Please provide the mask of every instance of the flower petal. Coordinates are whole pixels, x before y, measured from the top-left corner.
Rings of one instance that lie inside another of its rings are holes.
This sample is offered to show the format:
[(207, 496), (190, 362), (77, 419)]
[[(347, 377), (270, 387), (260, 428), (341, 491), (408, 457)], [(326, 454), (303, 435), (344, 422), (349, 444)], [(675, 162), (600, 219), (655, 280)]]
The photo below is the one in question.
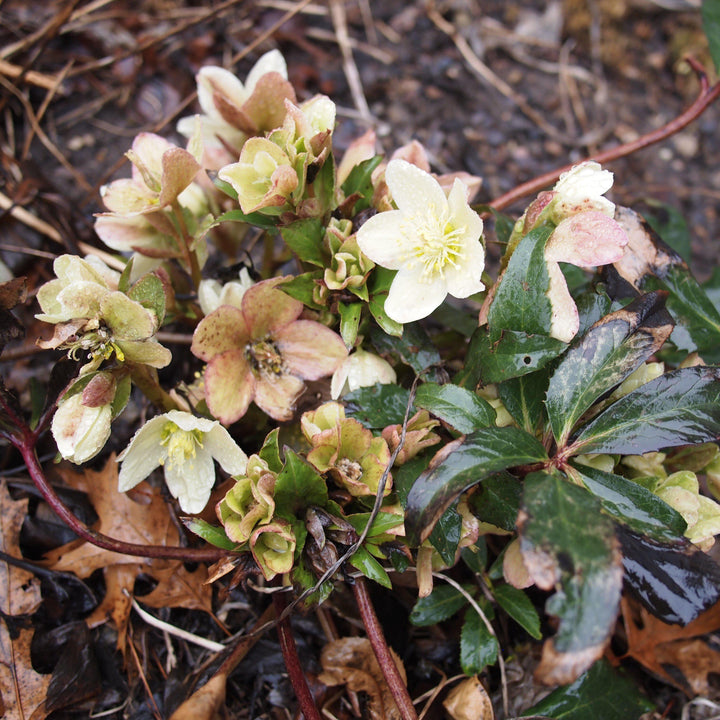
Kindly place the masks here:
[(203, 361), (208, 361), (220, 354), (230, 350), (242, 348), (250, 341), (250, 332), (241, 309), (230, 306), (221, 306), (211, 313), (199, 323), (194, 333), (191, 348), (191, 352)]
[(237, 444), (232, 438), (225, 428), (219, 424), (215, 424), (213, 428), (208, 431), (203, 440), (203, 444), (205, 448), (229, 475), (239, 475), (245, 472), (247, 465), (247, 455)]
[(306, 320), (297, 320), (276, 332), (273, 338), (290, 373), (306, 380), (313, 380), (332, 375), (343, 360), (347, 357), (348, 351), (343, 341), (335, 332), (318, 322)]
[(284, 375), (263, 375), (257, 381), (254, 400), (259, 407), (272, 418), (279, 421), (287, 421), (293, 417), (295, 401), (304, 390), (304, 383), (299, 378), (286, 374)]
[(167, 421), (166, 415), (159, 415), (150, 420), (136, 432), (128, 446), (116, 459), (121, 463), (118, 479), (118, 492), (124, 492), (134, 487), (152, 473), (167, 457), (167, 449), (161, 443), (161, 431)]
[(214, 357), (206, 369), (205, 376), (206, 401), (212, 415), (225, 425), (231, 424), (244, 415), (256, 391), (256, 383), (255, 378), (242, 350), (230, 350)]
[(457, 298), (464, 298), (483, 290), (485, 286), (481, 279), (485, 260), (485, 253), (482, 245), (477, 239), (467, 242), (462, 254), (461, 263), (456, 266), (448, 266), (445, 272), (445, 279), (448, 293)]
[(198, 449), (195, 456), (186, 458), (181, 464), (175, 464), (169, 461), (165, 464), (164, 471), (166, 484), (172, 496), (178, 499), (181, 508), (184, 512), (193, 514), (201, 512), (207, 504), (215, 481), (215, 471), (212, 458), (209, 452)]
[(232, 72), (217, 66), (205, 66), (199, 71), (196, 77), (198, 97), (198, 101), (204, 113), (213, 119), (217, 120), (223, 118), (216, 106), (215, 97), (220, 95), (229, 103), (239, 107), (246, 101), (250, 94), (239, 79)]
[(368, 219), (360, 228), (357, 234), (357, 242), (361, 251), (374, 262), (388, 269), (399, 269), (407, 254), (405, 246), (405, 230), (406, 223), (403, 212), (399, 210), (393, 210), (380, 213)]
[(551, 302), (552, 310), (550, 336), (568, 343), (576, 334), (579, 328), (579, 316), (577, 307), (568, 289), (565, 278), (559, 265), (555, 262), (546, 262), (550, 281), (547, 296)]
[(258, 282), (246, 291), (242, 300), (242, 311), (246, 321), (250, 335), (254, 339), (263, 339), (278, 329), (293, 322), (301, 313), (303, 309), (302, 303), (286, 294), (275, 287), (286, 278), (274, 278), (269, 280)]
[(288, 79), (288, 74), (286, 62), (281, 52), (277, 49), (273, 49), (262, 55), (257, 61), (246, 77), (245, 88), (248, 94), (252, 93), (258, 81), (264, 74), (272, 72), (280, 74), (284, 79)]
[(438, 213), (447, 206), (447, 199), (437, 180), (428, 173), (413, 165), (401, 159), (394, 159), (389, 162), (385, 174), (386, 181), (396, 205), (406, 215), (411, 216), (416, 215), (423, 217), (428, 214), (429, 208)]
[(404, 324), (426, 317), (442, 304), (447, 294), (446, 282), (440, 278), (430, 283), (421, 281), (419, 273), (402, 268), (397, 274), (393, 281), (384, 306), (385, 312), (391, 319)]

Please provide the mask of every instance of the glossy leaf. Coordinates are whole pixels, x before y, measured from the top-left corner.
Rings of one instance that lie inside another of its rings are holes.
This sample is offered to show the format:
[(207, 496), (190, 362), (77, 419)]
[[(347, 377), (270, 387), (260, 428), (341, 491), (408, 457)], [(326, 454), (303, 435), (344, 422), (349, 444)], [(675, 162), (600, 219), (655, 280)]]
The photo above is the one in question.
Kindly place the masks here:
[(643, 385), (613, 404), (580, 431), (573, 448), (575, 453), (640, 454), (665, 448), (711, 441), (720, 436), (720, 367), (689, 367), (667, 373)]
[(431, 414), (447, 423), (462, 433), (468, 433), (480, 428), (492, 425), (495, 420), (496, 413), (490, 404), (470, 391), (453, 384), (439, 385), (435, 383), (424, 383), (418, 387), (414, 403), (419, 407), (428, 410)]
[(534, 706), (523, 712), (522, 717), (526, 718), (538, 716), (552, 718), (556, 720), (637, 720), (644, 713), (651, 711), (654, 707), (638, 690), (634, 682), (615, 672), (606, 660), (599, 660), (589, 670), (571, 684), (556, 689)]
[(376, 266), (372, 273), (368, 282), (368, 289), (370, 296), (370, 300), (368, 306), (370, 312), (382, 330), (389, 335), (395, 337), (402, 337), (404, 330), (404, 326), (392, 319), (385, 313), (384, 306), (388, 293), (391, 284), (396, 272), (391, 270)]
[(544, 643), (541, 663), (535, 673), (545, 683), (566, 684), (573, 681), (601, 656), (614, 628), (622, 587), (622, 570), (621, 559), (612, 521), (599, 512), (601, 503), (586, 490), (559, 476), (536, 471), (526, 477), (522, 510), (518, 525), (523, 560), (533, 581), (543, 590), (555, 590), (544, 607), (549, 614), (557, 616), (559, 623), (556, 635)]
[(579, 464), (574, 464), (577, 474), (589, 491), (599, 498), (606, 513), (638, 532), (662, 541), (681, 541), (687, 524), (679, 513), (651, 491), (639, 484), (624, 477)]
[(527, 334), (527, 332), (504, 329), (499, 334), (489, 329), (483, 334), (479, 334), (472, 349), (474, 354), (472, 360), (479, 368), (479, 378), (484, 384), (500, 382), (534, 372), (542, 368), (564, 351), (567, 347), (566, 343), (543, 334)]
[(660, 349), (672, 330), (672, 321), (664, 306), (664, 293), (650, 293), (639, 298), (623, 309), (608, 315), (595, 325), (566, 353), (550, 379), (545, 403), (552, 430), (559, 446), (564, 446), (575, 424), (597, 399), (618, 385), (648, 358)]
[(440, 555), (444, 563), (449, 566), (454, 565), (457, 549), (461, 538), (462, 524), (462, 519), (456, 511), (454, 507), (450, 507), (443, 514), (438, 521), (429, 537), (430, 542)]
[(322, 267), (326, 265), (323, 249), (324, 226), (320, 218), (303, 218), (281, 228), (280, 232), (285, 243), (298, 257), (302, 261)]
[(496, 639), (490, 632), (474, 608), (470, 607), (466, 612), (461, 632), (460, 645), (460, 662), (463, 673), (469, 676), (480, 674), (488, 665), (494, 665), (498, 658), (498, 644)]
[[(449, 585), (437, 585), (427, 597), (419, 598), (411, 611), (409, 618), (411, 623), (416, 626), (433, 626), (451, 617), (467, 603), (466, 598), (456, 589)], [(472, 588), (468, 586), (467, 590), (472, 592)]]
[[(378, 429), (403, 422), (407, 409), (409, 398), (409, 391), (395, 384), (379, 384), (369, 387), (363, 387), (345, 395), (343, 399), (346, 405), (346, 416), (354, 418), (366, 427), (372, 429)], [(411, 415), (415, 411), (411, 408)]]
[(547, 460), (545, 449), (536, 438), (515, 427), (496, 428), (479, 429), (465, 437), (450, 443), (436, 454), (427, 470), (420, 475), (408, 494), (405, 521), (407, 542), (411, 545), (419, 545), (430, 533), (434, 525), (449, 506), (459, 495), (491, 474), (514, 466), (530, 464)]
[(271, 472), (278, 473), (282, 470), (283, 466), (281, 458), (279, 442), (279, 428), (274, 428), (267, 436), (264, 441), (261, 449), (258, 454), (267, 464)]
[(284, 449), (285, 459), (285, 465), (282, 471), (277, 476), (274, 492), (277, 513), (297, 516), (303, 510), (312, 505), (323, 507), (328, 501), (327, 487), (324, 480), (310, 464), (305, 461), (286, 445)]
[(500, 607), (532, 637), (538, 640), (542, 638), (539, 615), (534, 605), (525, 592), (508, 584), (500, 584), (493, 588), (493, 595)]
[(349, 558), (349, 563), (358, 570), (366, 577), (389, 589), (392, 589), (392, 583), (387, 573), (380, 563), (362, 546)]
[(580, 337), (593, 325), (607, 315), (610, 311), (613, 303), (611, 299), (605, 291), (604, 285), (599, 284), (591, 291), (582, 293), (576, 300), (579, 318), (579, 327), (577, 336)]
[(398, 356), (401, 361), (412, 368), (416, 374), (421, 374), (433, 366), (439, 365), (441, 361), (440, 355), (425, 331), (418, 323), (410, 323), (404, 326), (402, 337), (393, 337), (375, 330), (371, 331), (370, 339), (379, 353), (384, 354), (390, 353)]
[(498, 385), (498, 394), (506, 409), (519, 425), (528, 432), (532, 434), (538, 426), (544, 414), (544, 399), (549, 380), (548, 376), (550, 368), (546, 370), (506, 381)]
[(240, 545), (228, 538), (223, 527), (219, 526), (213, 525), (200, 518), (194, 517), (183, 517), (182, 521), (186, 528), (210, 544), (229, 551), (237, 550)]
[(532, 231), (522, 238), (513, 253), (501, 278), (488, 314), (488, 325), (493, 340), (497, 340), (504, 330), (520, 331), (529, 334), (548, 335), (551, 325), (552, 309), (550, 301), (546, 294), (549, 287), (549, 277), (544, 257), (545, 245), (552, 231), (552, 227), (542, 226)]
[(687, 542), (681, 545), (659, 543), (620, 525), (616, 531), (622, 546), (625, 580), (631, 590), (648, 611), (666, 623), (686, 625), (720, 600), (720, 566), (707, 555)]
[(481, 521), (486, 522), (508, 531), (514, 531), (521, 502), (523, 485), (521, 480), (506, 472), (502, 472), (491, 475), (483, 480), (476, 492), (470, 496), (469, 503), (473, 512)]
[[(358, 193), (364, 196), (369, 192), (372, 196), (373, 189), (371, 177), (374, 171), (382, 161), (383, 157), (379, 155), (363, 161), (354, 166), (343, 183), (342, 190), (346, 197), (356, 193)], [(355, 205), (356, 210), (362, 209)]]

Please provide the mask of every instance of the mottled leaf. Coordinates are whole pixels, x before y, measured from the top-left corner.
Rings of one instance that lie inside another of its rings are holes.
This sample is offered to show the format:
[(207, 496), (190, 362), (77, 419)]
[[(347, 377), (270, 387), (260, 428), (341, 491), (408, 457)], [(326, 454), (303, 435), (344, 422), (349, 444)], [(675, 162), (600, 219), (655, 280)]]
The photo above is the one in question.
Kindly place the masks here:
[(536, 672), (537, 677), (547, 684), (566, 684), (572, 682), (584, 672), (601, 656), (614, 628), (622, 587), (622, 561), (612, 521), (599, 512), (601, 503), (586, 490), (558, 476), (536, 471), (526, 477), (523, 504), (518, 525), (523, 560), (533, 581), (542, 589), (555, 591), (545, 605), (547, 613), (558, 617), (559, 623), (556, 635), (544, 643), (541, 662)]
[(312, 505), (323, 506), (328, 502), (327, 487), (325, 482), (315, 469), (287, 446), (284, 449), (285, 465), (282, 471), (277, 476), (274, 492), (274, 496), (277, 512), (295, 516), (302, 510)]
[[(378, 384), (373, 386), (360, 388), (347, 394), (343, 398), (346, 408), (346, 416), (355, 418), (367, 428), (378, 429), (403, 422), (407, 409), (409, 398), (409, 391), (395, 384)], [(415, 409), (411, 409), (411, 415)]]
[(544, 399), (548, 385), (550, 368), (546, 368), (545, 370), (525, 376), (514, 378), (498, 385), (498, 396), (509, 413), (521, 427), (531, 434), (535, 431), (544, 415)]
[(574, 453), (640, 454), (665, 448), (711, 441), (720, 436), (720, 367), (689, 367), (667, 373), (641, 386), (613, 404), (582, 429), (575, 439)]
[(492, 428), (478, 430), (461, 439), (451, 442), (436, 454), (427, 470), (421, 474), (411, 489), (407, 499), (405, 526), (409, 545), (418, 545), (429, 535), (434, 525), (446, 509), (461, 493), (479, 482), (488, 475), (515, 466), (530, 464), (547, 460), (545, 449), (536, 438), (515, 427)]
[(462, 433), (468, 433), (480, 428), (489, 426), (494, 423), (496, 414), (491, 405), (471, 391), (453, 384), (439, 385), (435, 383), (424, 383), (417, 388), (415, 403), (418, 407), (426, 409), (433, 415), (443, 420)]
[(469, 504), (473, 512), (481, 521), (486, 522), (508, 531), (514, 530), (521, 502), (523, 485), (521, 480), (506, 472), (502, 472), (491, 475), (483, 480), (476, 492), (469, 497)]
[(664, 306), (665, 294), (656, 292), (640, 297), (625, 308), (609, 315), (593, 326), (564, 356), (550, 379), (545, 404), (552, 429), (559, 446), (564, 446), (575, 424), (597, 399), (620, 383), (661, 347), (672, 331), (672, 321)]

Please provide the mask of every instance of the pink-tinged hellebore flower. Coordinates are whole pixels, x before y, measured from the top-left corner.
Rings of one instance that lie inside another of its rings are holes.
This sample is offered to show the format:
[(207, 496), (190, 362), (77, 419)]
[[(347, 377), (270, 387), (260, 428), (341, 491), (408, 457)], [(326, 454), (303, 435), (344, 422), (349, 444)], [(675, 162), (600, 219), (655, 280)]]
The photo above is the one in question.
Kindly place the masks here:
[(83, 403), (83, 393), (77, 393), (60, 403), (52, 421), (51, 430), (59, 451), (63, 458), (77, 464), (81, 464), (93, 458), (104, 446), (110, 435), (111, 427), (112, 411), (110, 402), (97, 406), (89, 406)]
[(295, 401), (304, 389), (304, 380), (315, 380), (331, 375), (348, 354), (342, 339), (335, 332), (318, 322), (299, 319), (304, 305), (276, 288), (282, 277), (256, 283), (244, 293), (241, 308), (223, 305), (203, 319), (195, 330), (191, 349), (193, 353), (207, 364), (205, 375), (206, 400), (211, 413), (224, 424), (231, 424), (243, 416), (252, 400), (274, 420), (284, 421), (292, 419)]
[(385, 313), (398, 323), (407, 323), (426, 317), (442, 303), (448, 294), (458, 298), (465, 298), (484, 289), (481, 277), (484, 266), (485, 252), (480, 240), (483, 228), (482, 220), (468, 205), (466, 185), (456, 179), (447, 198), (436, 178), (407, 162), (396, 158), (388, 164), (385, 177), (397, 209), (379, 213), (363, 224), (357, 234), (358, 245), (363, 253), (380, 266), (397, 271), (385, 303)]
[(594, 161), (587, 161), (572, 167), (569, 171), (562, 173), (553, 190), (556, 194), (553, 209), (556, 221), (575, 214), (592, 210), (602, 212), (610, 218), (614, 217), (615, 205), (603, 196), (613, 186), (613, 173), (602, 169), (600, 164)]
[(217, 461), (225, 471), (232, 475), (243, 473), (247, 465), (247, 456), (218, 422), (194, 416), (186, 412), (173, 410), (162, 415), (154, 417), (136, 432), (127, 448), (117, 458), (122, 462), (118, 480), (118, 491), (124, 492), (134, 487), (147, 477), (159, 466), (163, 466), (166, 483), (173, 497), (177, 498), (183, 511), (187, 513), (200, 513), (208, 502), (215, 479), (213, 460)]
[[(243, 83), (231, 72), (218, 66), (205, 66), (196, 75), (198, 99), (202, 112), (200, 116), (205, 153), (203, 160), (207, 168), (217, 170), (237, 157), (248, 136), (259, 135), (279, 127), (282, 123), (286, 112), (284, 102), (286, 98), (295, 101), (295, 93), (287, 78), (287, 66), (281, 53), (277, 50), (272, 50), (261, 56)], [(177, 129), (183, 136), (190, 137), (193, 132), (193, 117), (185, 117), (178, 122)]]
[(547, 293), (552, 305), (552, 315), (550, 336), (568, 343), (575, 335), (579, 328), (579, 317), (576, 305), (569, 292), (565, 278), (558, 263), (565, 262), (584, 268), (594, 267), (613, 263), (620, 259), (628, 242), (628, 236), (618, 223), (602, 212), (593, 210), (568, 217), (558, 225), (547, 242), (545, 249), (545, 258), (550, 281)]

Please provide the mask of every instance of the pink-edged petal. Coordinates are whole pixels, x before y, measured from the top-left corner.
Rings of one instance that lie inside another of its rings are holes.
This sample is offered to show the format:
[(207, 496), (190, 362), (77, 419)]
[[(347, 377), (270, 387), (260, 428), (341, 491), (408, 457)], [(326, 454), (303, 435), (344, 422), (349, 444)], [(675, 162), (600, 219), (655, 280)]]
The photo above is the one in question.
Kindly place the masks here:
[(577, 334), (579, 327), (579, 316), (577, 307), (568, 289), (566, 281), (561, 269), (556, 262), (546, 262), (550, 281), (547, 296), (551, 302), (552, 310), (550, 336), (568, 343)]
[(249, 133), (258, 132), (268, 132), (281, 126), (286, 115), (285, 99), (296, 103), (295, 90), (285, 77), (276, 72), (270, 72), (262, 75), (258, 80), (251, 94), (243, 106), (242, 111), (243, 120), (239, 121), (239, 128)]
[(415, 321), (428, 316), (443, 302), (447, 294), (446, 283), (440, 278), (430, 282), (422, 282), (419, 273), (401, 269), (394, 279), (384, 306), (385, 312), (391, 319), (403, 324)]
[(214, 119), (220, 119), (221, 115), (216, 106), (214, 98), (218, 95), (223, 96), (227, 102), (239, 107), (249, 98), (249, 93), (241, 82), (232, 72), (217, 66), (206, 66), (199, 71), (196, 77), (198, 97), (199, 104), (205, 114)]
[(463, 251), (461, 263), (456, 266), (448, 265), (445, 271), (445, 280), (448, 293), (457, 298), (465, 298), (483, 290), (485, 286), (481, 279), (485, 260), (485, 253), (482, 244), (478, 241), (469, 241)]
[(156, 196), (146, 186), (128, 178), (124, 178), (115, 181), (106, 186), (102, 192), (102, 200), (106, 208), (110, 211), (122, 214), (141, 213), (153, 209), (158, 209)]
[(151, 246), (164, 239), (143, 216), (124, 217), (110, 214), (103, 214), (96, 217), (94, 228), (97, 235), (109, 248), (122, 252), (129, 252), (147, 246)]
[(617, 222), (600, 211), (588, 211), (570, 217), (562, 221), (554, 230), (546, 245), (545, 256), (548, 261), (567, 262), (580, 267), (593, 267), (616, 262), (623, 256), (625, 247), (629, 240), (627, 234)]
[(248, 289), (243, 296), (242, 303), (242, 311), (253, 339), (263, 339), (278, 329), (293, 322), (301, 314), (303, 307), (302, 303), (279, 290), (275, 287), (285, 278), (274, 278), (257, 283)]
[(393, 210), (380, 213), (368, 219), (360, 228), (357, 234), (357, 242), (360, 249), (367, 257), (377, 264), (389, 269), (399, 269), (408, 254), (405, 245), (407, 241), (405, 233), (408, 228), (402, 212), (398, 210)]
[(161, 207), (169, 205), (175, 201), (180, 193), (187, 188), (201, 169), (200, 165), (190, 152), (178, 147), (172, 147), (162, 155), (162, 168), (161, 191), (158, 202)]
[(256, 391), (256, 384), (255, 377), (242, 350), (230, 350), (214, 358), (207, 367), (205, 373), (205, 387), (207, 404), (212, 415), (225, 425), (230, 425), (245, 414)]
[(318, 322), (306, 320), (298, 320), (277, 331), (273, 338), (289, 372), (306, 380), (316, 380), (333, 374), (342, 361), (347, 357), (348, 351), (343, 341), (335, 332)]
[(208, 361), (220, 354), (232, 349), (243, 349), (250, 339), (250, 332), (241, 309), (227, 305), (223, 305), (203, 319), (195, 330), (191, 347), (191, 352), (203, 361)]
[(304, 390), (304, 383), (299, 378), (285, 374), (266, 374), (257, 379), (254, 401), (264, 412), (277, 421), (287, 421), (293, 418), (295, 401)]
[(194, 457), (186, 457), (181, 464), (176, 465), (170, 460), (166, 463), (164, 468), (165, 482), (170, 492), (178, 501), (183, 512), (193, 514), (201, 512), (207, 504), (215, 481), (215, 470), (212, 457), (209, 453), (199, 449)]
[(385, 176), (388, 187), (397, 206), (404, 214), (411, 217), (415, 215), (422, 218), (426, 217), (429, 211), (439, 214), (447, 205), (447, 199), (437, 180), (428, 173), (413, 165), (403, 160), (397, 159), (389, 161), (386, 171)]

